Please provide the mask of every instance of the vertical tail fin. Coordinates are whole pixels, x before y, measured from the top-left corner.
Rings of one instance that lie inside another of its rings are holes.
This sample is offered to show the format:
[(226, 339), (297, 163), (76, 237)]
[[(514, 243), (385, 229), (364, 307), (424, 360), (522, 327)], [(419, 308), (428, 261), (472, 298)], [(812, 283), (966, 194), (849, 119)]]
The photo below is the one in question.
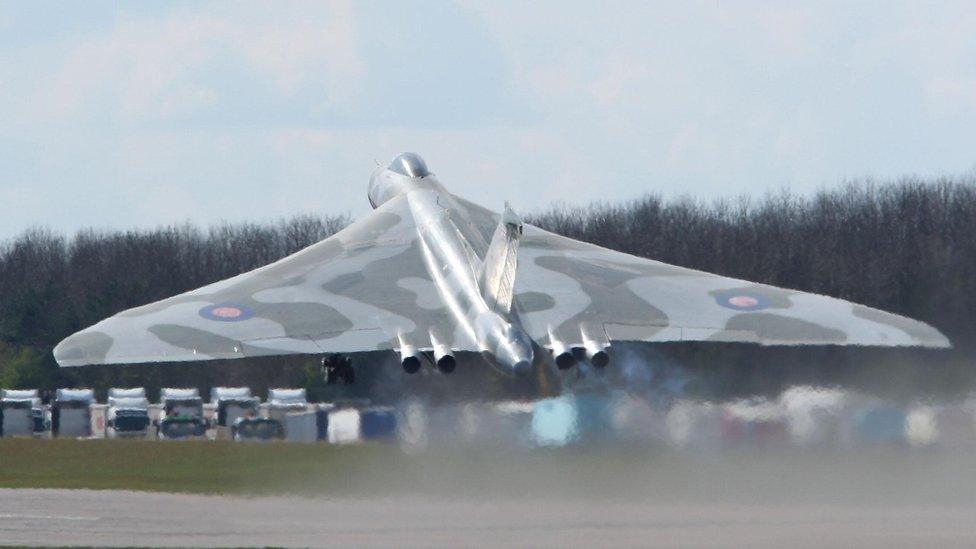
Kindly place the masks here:
[(488, 305), (494, 310), (506, 314), (510, 312), (513, 298), (519, 240), (521, 236), (523, 227), (521, 219), (506, 202), (500, 221), (494, 233), (483, 263), (480, 279), (482, 292)]

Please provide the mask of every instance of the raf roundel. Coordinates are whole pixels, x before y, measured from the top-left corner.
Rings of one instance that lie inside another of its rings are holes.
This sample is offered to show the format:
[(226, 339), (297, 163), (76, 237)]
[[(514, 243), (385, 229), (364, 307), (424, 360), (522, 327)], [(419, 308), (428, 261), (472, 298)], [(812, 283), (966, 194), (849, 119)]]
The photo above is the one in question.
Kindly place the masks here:
[(732, 291), (719, 294), (715, 297), (717, 304), (727, 308), (742, 311), (756, 311), (768, 308), (771, 304), (769, 299), (762, 295), (755, 293), (739, 291)]
[(231, 304), (214, 304), (202, 308), (199, 312), (200, 316), (207, 319), (224, 322), (234, 322), (246, 320), (253, 316), (253, 311), (245, 307)]
[(742, 308), (753, 308), (759, 305), (759, 301), (755, 297), (742, 295), (744, 296), (734, 296), (729, 298), (728, 301), (729, 304), (735, 307)]

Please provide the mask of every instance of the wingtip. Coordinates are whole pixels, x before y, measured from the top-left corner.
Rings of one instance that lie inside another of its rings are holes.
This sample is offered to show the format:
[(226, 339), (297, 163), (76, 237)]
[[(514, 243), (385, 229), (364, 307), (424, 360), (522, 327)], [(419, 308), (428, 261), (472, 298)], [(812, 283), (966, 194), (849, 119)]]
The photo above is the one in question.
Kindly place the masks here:
[(919, 325), (918, 333), (915, 337), (921, 347), (935, 349), (951, 349), (954, 347), (950, 339), (938, 329), (925, 322), (913, 320), (911, 320)]
[(953, 349), (954, 346), (950, 339), (939, 331), (933, 328), (933, 331), (935, 331), (936, 337), (934, 337), (932, 341), (927, 342), (925, 346), (929, 348), (940, 349)]
[(59, 367), (71, 367), (104, 364), (106, 355), (113, 342), (109, 336), (101, 332), (90, 329), (86, 329), (71, 335), (59, 342), (52, 351), (53, 356)]
[(63, 368), (87, 365), (85, 362), (77, 357), (76, 353), (73, 352), (74, 348), (71, 342), (73, 335), (64, 339), (57, 344), (52, 351), (52, 355), (59, 367)]
[(59, 367), (69, 367), (74, 365), (72, 360), (67, 356), (66, 351), (68, 347), (69, 341), (73, 336), (62, 339), (52, 350), (52, 355)]

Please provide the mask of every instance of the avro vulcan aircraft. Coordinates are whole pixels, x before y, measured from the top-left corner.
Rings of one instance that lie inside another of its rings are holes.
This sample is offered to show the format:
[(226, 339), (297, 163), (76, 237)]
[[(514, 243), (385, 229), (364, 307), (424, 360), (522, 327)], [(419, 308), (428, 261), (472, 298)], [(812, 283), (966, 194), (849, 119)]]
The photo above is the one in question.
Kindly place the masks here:
[(346, 360), (349, 354), (370, 351), (395, 351), (406, 373), (415, 373), (427, 362), (446, 374), (455, 369), (455, 352), (477, 352), (504, 375), (525, 376), (549, 360), (562, 370), (584, 361), (598, 369), (610, 364), (614, 342), (718, 341), (778, 345), (846, 345), (948, 347), (950, 342), (938, 331), (918, 321), (838, 299), (729, 278), (641, 258), (553, 234), (524, 223), (507, 204), (500, 215), (448, 192), (417, 154), (404, 153), (373, 173), (367, 192), (374, 211), (333, 236), (270, 265), (174, 297), (119, 313), (63, 340), (53, 353), (61, 366), (207, 360), (293, 354), (316, 354)]

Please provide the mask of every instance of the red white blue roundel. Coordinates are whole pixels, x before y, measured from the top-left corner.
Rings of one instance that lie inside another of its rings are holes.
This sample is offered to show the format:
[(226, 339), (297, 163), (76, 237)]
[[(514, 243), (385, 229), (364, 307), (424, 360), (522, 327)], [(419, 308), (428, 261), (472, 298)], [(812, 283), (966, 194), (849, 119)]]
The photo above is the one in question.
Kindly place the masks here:
[(737, 290), (731, 290), (717, 294), (715, 297), (717, 304), (727, 308), (742, 311), (755, 311), (765, 309), (771, 306), (771, 302), (769, 298), (760, 294), (753, 292)]
[(246, 307), (232, 304), (214, 304), (202, 308), (199, 312), (201, 317), (211, 320), (226, 322), (233, 322), (247, 320), (253, 316), (253, 311)]

